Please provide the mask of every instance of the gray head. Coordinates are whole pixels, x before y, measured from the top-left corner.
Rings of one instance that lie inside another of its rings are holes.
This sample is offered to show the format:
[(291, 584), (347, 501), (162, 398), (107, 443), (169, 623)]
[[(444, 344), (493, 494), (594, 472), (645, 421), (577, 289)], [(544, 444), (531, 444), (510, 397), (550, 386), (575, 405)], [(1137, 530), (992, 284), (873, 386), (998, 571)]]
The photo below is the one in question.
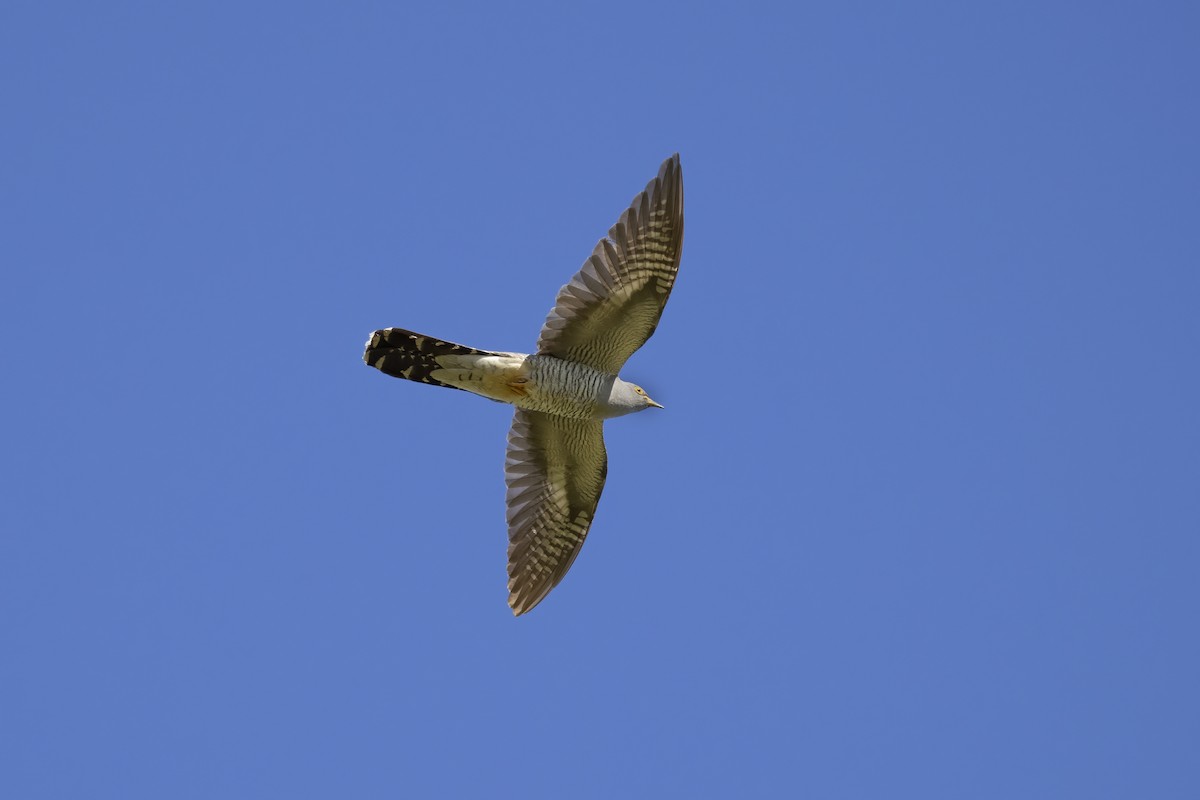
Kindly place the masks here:
[(614, 417), (636, 412), (650, 407), (663, 408), (660, 404), (651, 399), (642, 388), (634, 384), (616, 378), (611, 386), (608, 396), (600, 401), (600, 410), (603, 417)]

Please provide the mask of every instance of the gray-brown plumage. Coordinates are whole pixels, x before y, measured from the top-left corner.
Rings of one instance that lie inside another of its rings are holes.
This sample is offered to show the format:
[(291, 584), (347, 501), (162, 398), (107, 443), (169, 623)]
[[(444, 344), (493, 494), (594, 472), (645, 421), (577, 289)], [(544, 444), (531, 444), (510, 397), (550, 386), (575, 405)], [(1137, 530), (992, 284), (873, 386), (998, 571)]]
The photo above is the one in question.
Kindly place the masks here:
[(605, 482), (608, 467), (600, 420), (579, 420), (517, 408), (509, 434), (505, 473), (507, 488), (507, 515), (510, 537), (509, 551), (510, 605), (518, 615), (534, 607), (561, 580), (577, 556), (587, 534)]
[(586, 538), (605, 482), (607, 460), (602, 433), (602, 420), (658, 406), (642, 389), (616, 376), (629, 357), (653, 334), (674, 283), (680, 260), (683, 230), (683, 187), (678, 154), (664, 162), (659, 172), (599, 243), (578, 273), (560, 291), (540, 334), (537, 354), (483, 351), (396, 328), (375, 331), (367, 344), (363, 360), (392, 376), (468, 391), (518, 406), (509, 435), (505, 473), (509, 538), (509, 603), (515, 615), (534, 608), (568, 571)]
[(675, 281), (682, 247), (683, 223), (683, 197), (680, 165), (677, 155), (663, 164), (658, 177), (637, 197), (605, 237), (600, 240), (578, 273), (561, 289), (546, 320), (537, 344), (538, 352), (589, 365), (616, 375), (629, 357), (647, 341), (654, 332)]

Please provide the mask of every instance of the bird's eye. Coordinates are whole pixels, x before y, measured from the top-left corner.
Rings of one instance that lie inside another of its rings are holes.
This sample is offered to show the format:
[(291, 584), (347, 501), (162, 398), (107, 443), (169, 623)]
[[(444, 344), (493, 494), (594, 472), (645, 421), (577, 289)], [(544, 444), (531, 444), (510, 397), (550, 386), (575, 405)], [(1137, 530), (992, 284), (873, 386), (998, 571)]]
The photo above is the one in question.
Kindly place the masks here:
[(644, 391), (639, 386), (636, 390), (638, 394), (644, 394)]

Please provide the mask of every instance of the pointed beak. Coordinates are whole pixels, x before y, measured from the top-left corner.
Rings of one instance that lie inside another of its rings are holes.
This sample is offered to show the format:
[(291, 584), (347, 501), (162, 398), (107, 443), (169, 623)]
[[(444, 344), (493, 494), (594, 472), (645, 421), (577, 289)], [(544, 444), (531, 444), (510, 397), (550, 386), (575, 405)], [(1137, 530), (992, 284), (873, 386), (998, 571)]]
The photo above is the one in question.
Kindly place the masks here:
[(647, 401), (649, 405), (661, 409), (665, 408), (658, 403), (648, 397), (647, 396)]

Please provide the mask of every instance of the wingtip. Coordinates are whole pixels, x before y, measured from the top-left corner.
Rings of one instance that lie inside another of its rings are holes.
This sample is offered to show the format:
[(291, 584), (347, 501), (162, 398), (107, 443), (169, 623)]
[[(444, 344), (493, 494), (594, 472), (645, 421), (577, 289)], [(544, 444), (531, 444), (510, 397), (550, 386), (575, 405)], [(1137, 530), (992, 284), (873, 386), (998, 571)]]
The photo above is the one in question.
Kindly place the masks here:
[(531, 591), (531, 586), (510, 586), (508, 603), (515, 618), (528, 613), (540, 604), (557, 584), (552, 582), (549, 586), (543, 584), (537, 587), (535, 591)]
[(531, 610), (536, 603), (528, 605), (520, 601), (515, 594), (510, 594), (508, 602), (514, 618), (519, 617)]
[(665, 160), (662, 164), (658, 174), (655, 179), (651, 181), (651, 185), (657, 184), (661, 186), (673, 185), (677, 187), (682, 186), (682, 170), (680, 158), (680, 154), (676, 152)]

